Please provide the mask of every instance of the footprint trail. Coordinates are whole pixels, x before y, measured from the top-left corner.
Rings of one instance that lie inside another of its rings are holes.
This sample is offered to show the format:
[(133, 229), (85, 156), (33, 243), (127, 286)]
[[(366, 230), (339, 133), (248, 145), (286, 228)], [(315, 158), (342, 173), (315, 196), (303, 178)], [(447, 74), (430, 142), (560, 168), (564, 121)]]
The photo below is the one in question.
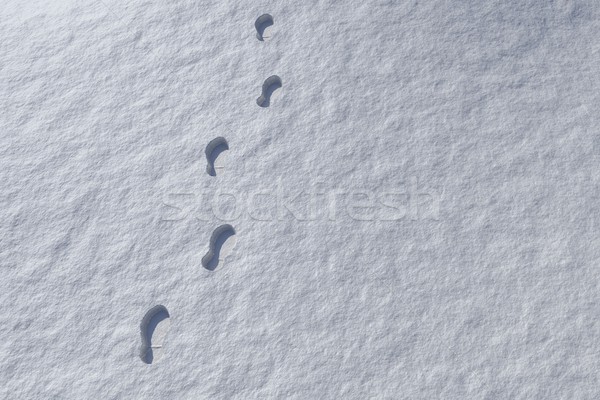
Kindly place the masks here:
[(282, 87), (282, 81), (280, 77), (276, 75), (273, 75), (266, 79), (262, 86), (262, 92), (261, 96), (257, 100), (257, 104), (261, 107), (265, 108), (270, 106), (271, 98), (274, 92), (278, 89)]
[(237, 241), (235, 237), (236, 231), (231, 225), (227, 224), (226, 225), (222, 225), (215, 229), (211, 237), (208, 252), (202, 259), (202, 265), (208, 270), (213, 271), (218, 267), (223, 265), (226, 257), (230, 254)]
[(221, 172), (224, 168), (224, 164), (225, 156), (224, 152), (230, 148), (226, 139), (222, 137), (218, 137), (209, 142), (205, 150), (205, 154), (207, 159), (207, 166), (206, 170), (209, 176), (217, 176), (217, 171)]
[(255, 22), (255, 26), (257, 33), (256, 35), (259, 41), (263, 41), (271, 39), (270, 28), (274, 23), (273, 17), (269, 14), (262, 14)]
[(140, 354), (141, 360), (148, 364), (158, 361), (163, 356), (163, 347), (170, 325), (170, 316), (168, 310), (162, 305), (157, 305), (149, 310), (145, 315), (142, 320), (140, 328), (141, 328), (142, 344)]

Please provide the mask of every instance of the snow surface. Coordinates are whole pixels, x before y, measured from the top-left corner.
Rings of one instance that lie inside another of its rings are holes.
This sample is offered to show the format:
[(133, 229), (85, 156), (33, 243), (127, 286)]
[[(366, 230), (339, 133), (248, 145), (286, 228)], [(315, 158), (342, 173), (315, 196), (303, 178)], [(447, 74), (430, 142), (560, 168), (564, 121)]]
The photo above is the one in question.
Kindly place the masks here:
[[(0, 5), (0, 192), (2, 220), (0, 231), (0, 399), (366, 399), (596, 399), (600, 397), (600, 226), (600, 2), (593, 0), (512, 0), (220, 1), (9, 0)], [(140, 359), (140, 324), (147, 310), (164, 304), (170, 316), (161, 359), (148, 365)], [(213, 230), (227, 222), (236, 229), (236, 243), (223, 266), (211, 271), (202, 266)], [(394, 191), (406, 192), (404, 206), (369, 208), (338, 206), (360, 200)], [(214, 177), (207, 174), (206, 145), (220, 135), (228, 140), (227, 156)], [(264, 80), (278, 74), (283, 84), (267, 108), (256, 105)], [(261, 208), (225, 221), (234, 211), (231, 194), (254, 201)], [(274, 17), (267, 41), (258, 41), (254, 21), (265, 12)], [(319, 193), (312, 217), (306, 209), (310, 192)], [(292, 213), (278, 203), (282, 192), (295, 208)]]

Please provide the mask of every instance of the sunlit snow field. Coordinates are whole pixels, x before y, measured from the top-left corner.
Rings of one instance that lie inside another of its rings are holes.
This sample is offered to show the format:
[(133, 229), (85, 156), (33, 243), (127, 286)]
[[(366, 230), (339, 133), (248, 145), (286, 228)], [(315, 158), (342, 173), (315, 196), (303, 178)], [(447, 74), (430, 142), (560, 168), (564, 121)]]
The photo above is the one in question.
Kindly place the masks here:
[(0, 5), (0, 383), (1, 399), (596, 399), (600, 397), (600, 188), (600, 3), (594, 0), (527, 0), (205, 1), (21, 1), (9, 0)]

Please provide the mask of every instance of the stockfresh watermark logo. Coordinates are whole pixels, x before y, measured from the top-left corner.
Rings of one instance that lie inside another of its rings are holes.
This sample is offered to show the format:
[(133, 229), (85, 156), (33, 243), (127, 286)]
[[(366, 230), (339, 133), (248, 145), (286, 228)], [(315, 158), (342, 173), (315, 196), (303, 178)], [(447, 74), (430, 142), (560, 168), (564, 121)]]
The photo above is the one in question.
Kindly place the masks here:
[(440, 220), (440, 195), (434, 190), (422, 187), (416, 177), (411, 177), (408, 181), (395, 187), (375, 190), (360, 188), (344, 189), (340, 188), (326, 189), (320, 188), (321, 184), (317, 183), (308, 188), (288, 187), (280, 179), (274, 187), (246, 191), (220, 190), (209, 193), (182, 191), (171, 192), (164, 195), (161, 206), (161, 221), (182, 221), (190, 218), (202, 221), (220, 220), (230, 222), (243, 219), (258, 221), (280, 221), (288, 219), (299, 221), (326, 221), (333, 222), (346, 219), (361, 221)]

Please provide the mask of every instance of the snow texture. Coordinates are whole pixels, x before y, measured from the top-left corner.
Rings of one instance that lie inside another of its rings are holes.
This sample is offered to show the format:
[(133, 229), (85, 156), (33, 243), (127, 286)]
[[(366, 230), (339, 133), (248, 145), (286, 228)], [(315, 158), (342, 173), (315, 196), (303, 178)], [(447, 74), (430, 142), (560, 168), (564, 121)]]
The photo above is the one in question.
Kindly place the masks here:
[[(0, 4), (0, 192), (2, 220), (0, 227), (0, 399), (600, 399), (600, 191), (600, 2), (593, 0), (444, 0), (286, 1), (176, 0), (172, 1), (8, 0)], [(170, 325), (157, 363), (140, 360), (140, 325), (147, 312), (159, 304), (168, 310)], [(225, 263), (212, 270), (202, 267), (214, 229), (228, 223), (235, 229), (236, 243)], [(219, 136), (227, 140), (226, 158), (213, 177), (207, 173), (206, 145)], [(266, 79), (274, 75), (282, 81), (266, 105), (256, 105)], [(264, 13), (273, 16), (266, 40), (260, 40), (255, 21)], [(406, 190), (402, 205), (382, 206), (381, 195)], [(256, 202), (237, 215), (238, 202)]]

